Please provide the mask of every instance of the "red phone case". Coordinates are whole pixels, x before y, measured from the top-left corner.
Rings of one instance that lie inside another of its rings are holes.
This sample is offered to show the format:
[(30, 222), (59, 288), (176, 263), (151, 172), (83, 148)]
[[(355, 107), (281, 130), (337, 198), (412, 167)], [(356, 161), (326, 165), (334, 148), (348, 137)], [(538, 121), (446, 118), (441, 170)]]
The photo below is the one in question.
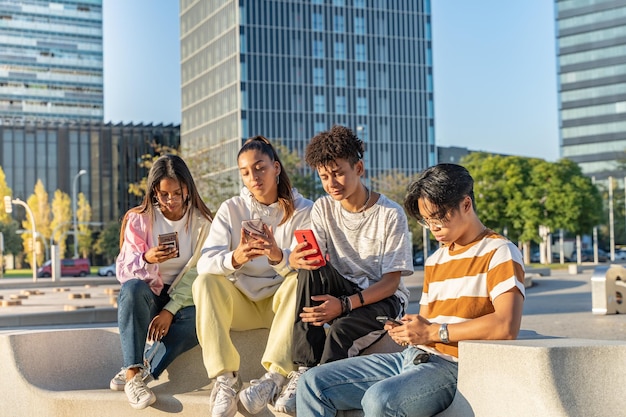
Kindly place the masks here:
[(300, 243), (306, 242), (311, 247), (306, 249), (317, 249), (317, 254), (309, 255), (304, 258), (307, 260), (312, 260), (316, 259), (320, 261), (315, 265), (322, 266), (326, 265), (326, 261), (320, 249), (312, 230), (308, 229), (304, 230), (298, 230), (294, 231), (297, 242)]

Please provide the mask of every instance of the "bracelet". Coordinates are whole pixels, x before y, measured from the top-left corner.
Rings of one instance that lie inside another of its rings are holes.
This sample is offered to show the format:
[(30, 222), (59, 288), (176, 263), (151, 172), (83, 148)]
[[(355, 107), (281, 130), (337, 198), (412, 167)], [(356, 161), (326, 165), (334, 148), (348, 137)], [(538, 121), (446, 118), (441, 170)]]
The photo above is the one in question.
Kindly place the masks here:
[(339, 299), (341, 303), (342, 309), (342, 315), (344, 315), (348, 314), (351, 310), (350, 301), (348, 297), (344, 295), (343, 295), (339, 297)]
[(364, 298), (360, 289), (358, 291), (357, 289), (357, 294), (359, 298), (361, 305), (362, 306), (364, 306), (365, 305)]

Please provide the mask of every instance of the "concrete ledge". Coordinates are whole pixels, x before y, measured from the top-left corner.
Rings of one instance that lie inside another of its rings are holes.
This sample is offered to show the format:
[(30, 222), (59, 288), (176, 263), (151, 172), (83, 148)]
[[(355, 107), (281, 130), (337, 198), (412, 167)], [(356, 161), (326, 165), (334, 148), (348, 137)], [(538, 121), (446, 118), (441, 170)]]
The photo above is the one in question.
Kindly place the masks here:
[[(122, 361), (119, 335), (116, 328), (18, 332), (0, 335), (0, 374), (0, 390), (3, 394), (2, 410), (10, 410), (10, 416), (22, 416), (35, 415), (39, 417), (54, 416), (64, 417), (79, 416), (115, 416), (130, 415), (133, 411), (128, 404), (124, 393), (111, 391), (108, 387), (110, 379), (119, 371)], [(161, 376), (159, 380), (149, 384), (157, 396), (157, 401), (153, 406), (141, 411), (142, 416), (161, 416), (184, 412), (184, 416), (205, 416), (209, 414), (208, 399), (212, 386), (202, 363), (201, 350), (198, 346), (180, 356)], [(245, 382), (262, 375), (265, 371), (260, 363), (263, 350), (267, 340), (268, 330), (260, 329), (243, 332), (232, 332), (233, 343), (237, 346), (242, 361), (241, 378)], [(374, 345), (368, 352), (398, 350), (399, 346), (386, 336)], [(344, 417), (359, 416), (358, 411), (339, 414)], [(265, 415), (288, 416), (266, 410)], [(243, 407), (237, 415), (248, 416)]]
[(626, 408), (626, 396), (622, 395), (626, 381), (626, 342), (577, 339), (563, 339), (554, 338), (510, 341), (469, 341), (460, 343), (459, 381), (456, 395), (451, 406), (438, 417), (457, 417), (546, 416), (555, 417), (624, 415)]

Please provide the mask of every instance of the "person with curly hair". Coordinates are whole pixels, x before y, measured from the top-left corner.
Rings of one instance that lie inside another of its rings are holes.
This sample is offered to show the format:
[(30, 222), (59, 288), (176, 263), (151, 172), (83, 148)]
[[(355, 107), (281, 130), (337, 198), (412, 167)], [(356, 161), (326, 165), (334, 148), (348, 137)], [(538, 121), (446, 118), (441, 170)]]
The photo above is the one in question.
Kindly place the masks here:
[(298, 270), (297, 303), (293, 335), (293, 360), (298, 369), (292, 376), (284, 392), (275, 405), (276, 411), (291, 412), (295, 410), (298, 378), (311, 367), (358, 355), (384, 335), (383, 323), (378, 322), (376, 316), (400, 317), (404, 314), (409, 294), (401, 276), (413, 274), (412, 252), (407, 219), (401, 206), (382, 194), (368, 188), (361, 180), (365, 173), (363, 143), (349, 128), (336, 125), (314, 137), (306, 148), (305, 160), (318, 174), (327, 195), (315, 201), (311, 214), (312, 228), (320, 249), (327, 261), (322, 267), (318, 261), (306, 259), (317, 252), (305, 243), (296, 246), (290, 256), (290, 264)]

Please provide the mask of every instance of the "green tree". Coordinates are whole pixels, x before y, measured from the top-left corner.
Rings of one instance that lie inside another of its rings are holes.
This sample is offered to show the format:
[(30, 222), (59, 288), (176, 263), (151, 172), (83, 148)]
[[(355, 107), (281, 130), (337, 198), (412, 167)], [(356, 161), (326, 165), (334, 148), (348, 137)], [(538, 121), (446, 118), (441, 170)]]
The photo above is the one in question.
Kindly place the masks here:
[[(39, 246), (43, 249), (44, 245), (41, 239), (49, 240), (51, 232), (50, 223), (51, 213), (48, 195), (42, 182), (39, 178), (34, 187), (34, 193), (27, 199), (26, 203), (33, 213)], [(31, 220), (27, 217), (22, 223), (22, 228), (26, 231), (22, 236), (25, 248), (31, 248), (30, 243), (32, 238), (31, 229)], [(44, 250), (37, 250), (37, 264), (41, 265), (45, 257)], [(28, 261), (32, 266), (32, 251), (30, 250), (25, 254)]]
[(121, 226), (119, 222), (111, 222), (103, 229), (95, 243), (94, 249), (95, 253), (103, 255), (109, 263), (113, 262), (119, 253), (120, 228)]
[(288, 174), (293, 186), (306, 198), (314, 200), (320, 196), (323, 192), (321, 185), (317, 180), (317, 175), (306, 164), (304, 160), (295, 149), (290, 150), (280, 142), (276, 142), (275, 148), (281, 160), (283, 167)]
[(18, 255), (24, 251), (23, 247), (22, 240), (18, 234), (16, 233), (19, 228), (19, 223), (14, 220), (7, 223), (0, 222), (0, 231), (3, 235), (4, 243), (4, 255), (10, 254), (14, 255)]
[[(399, 204), (403, 207), (408, 187), (413, 179), (400, 171), (392, 170), (381, 174), (379, 177), (372, 177), (371, 180), (373, 191), (378, 191), (384, 194), (385, 196)], [(423, 229), (414, 218), (408, 217), (409, 230), (412, 234), (412, 244), (419, 248), (423, 248), (423, 243), (422, 239), (423, 233)]]
[(65, 193), (60, 190), (56, 190), (52, 202), (52, 220), (50, 224), (51, 232), (51, 236), (58, 246), (62, 258), (66, 256), (67, 246), (67, 236), (72, 227), (72, 217), (71, 200), (68, 194)]
[[(12, 190), (8, 186), (6, 182), (6, 177), (4, 171), (0, 165), (0, 198), (4, 198), (4, 196), (12, 196)], [(3, 207), (0, 211), (0, 223), (7, 224), (13, 222), (12, 215), (6, 212)]]
[(88, 224), (91, 220), (92, 212), (91, 207), (84, 194), (79, 192), (77, 206), (77, 212), (76, 214), (78, 223), (78, 249), (84, 259), (91, 254), (93, 243), (93, 236), (90, 225)]

